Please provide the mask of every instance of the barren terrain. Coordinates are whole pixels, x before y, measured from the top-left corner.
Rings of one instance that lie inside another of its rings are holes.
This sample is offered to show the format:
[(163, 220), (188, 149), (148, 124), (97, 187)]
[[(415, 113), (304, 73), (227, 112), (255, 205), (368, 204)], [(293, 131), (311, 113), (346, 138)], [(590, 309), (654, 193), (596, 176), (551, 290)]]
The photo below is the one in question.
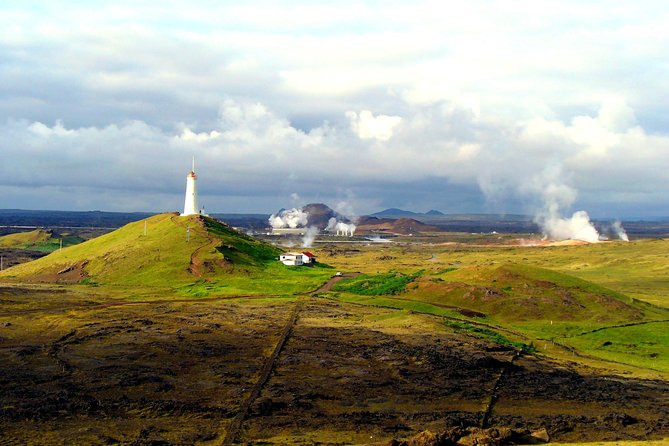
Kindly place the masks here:
[(553, 440), (660, 439), (669, 436), (669, 385), (665, 381), (624, 378), (586, 367), (520, 352), (450, 329), (440, 318), (396, 310), (348, 304), (315, 297), (223, 299), (192, 302), (129, 303), (125, 305), (82, 307), (77, 294), (57, 289), (51, 297), (73, 307), (21, 312), (26, 300), (44, 301), (45, 290), (16, 289), (0, 288), (4, 304), (0, 324), (0, 426), (4, 443), (25, 444), (213, 444), (242, 442), (281, 443), (368, 443), (410, 436), (427, 429), (437, 431), (454, 426), (505, 426), (528, 431), (545, 428)]

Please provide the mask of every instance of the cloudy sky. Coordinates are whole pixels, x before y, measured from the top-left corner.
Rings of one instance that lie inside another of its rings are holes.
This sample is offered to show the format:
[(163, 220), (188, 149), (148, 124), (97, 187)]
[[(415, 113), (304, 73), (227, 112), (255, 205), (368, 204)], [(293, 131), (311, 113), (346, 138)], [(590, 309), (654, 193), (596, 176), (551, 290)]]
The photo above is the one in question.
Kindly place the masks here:
[(448, 1), (246, 1), (6, 1), (0, 3), (0, 208), (135, 211), (177, 210), (182, 207), (186, 173), (195, 154), (202, 203), (209, 212), (265, 212), (318, 200), (362, 214), (395, 206), (416, 211), (532, 213), (555, 203), (564, 214), (582, 209), (597, 217), (669, 216), (669, 7), (664, 0)]

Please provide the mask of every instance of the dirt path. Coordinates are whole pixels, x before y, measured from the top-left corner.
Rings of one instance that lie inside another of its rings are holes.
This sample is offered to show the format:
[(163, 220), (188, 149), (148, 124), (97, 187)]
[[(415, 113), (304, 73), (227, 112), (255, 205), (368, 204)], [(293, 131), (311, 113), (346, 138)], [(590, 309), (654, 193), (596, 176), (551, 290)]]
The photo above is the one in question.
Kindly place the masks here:
[(320, 287), (311, 293), (312, 294), (330, 291), (335, 284), (343, 279), (355, 277), (362, 273), (346, 273), (339, 276), (335, 276), (330, 279), (324, 284)]
[(259, 379), (253, 387), (247, 399), (242, 403), (236, 416), (228, 428), (222, 445), (230, 445), (235, 443), (239, 436), (241, 429), (243, 423), (253, 402), (258, 398), (272, 371), (276, 361), (287, 340), (290, 335), (304, 304), (304, 299), (298, 299), (277, 343), (274, 350), (265, 362), (261, 370)]
[[(505, 367), (500, 370), (491, 390), (488, 400), (484, 408), (480, 426), (482, 428), (488, 428), (489, 420), (495, 405), (498, 399), (499, 393), (504, 376), (509, 373), (510, 368)], [(523, 352), (522, 350), (517, 350), (509, 362), (512, 366), (516, 359), (522, 356)]]

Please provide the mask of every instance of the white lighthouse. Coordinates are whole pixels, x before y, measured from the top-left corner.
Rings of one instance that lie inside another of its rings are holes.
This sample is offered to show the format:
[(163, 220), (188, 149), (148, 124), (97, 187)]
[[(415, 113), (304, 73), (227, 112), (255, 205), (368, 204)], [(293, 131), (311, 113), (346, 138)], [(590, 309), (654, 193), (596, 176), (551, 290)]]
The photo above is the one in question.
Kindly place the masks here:
[(187, 175), (186, 191), (185, 196), (184, 212), (180, 216), (185, 216), (192, 215), (200, 213), (198, 208), (197, 201), (197, 191), (196, 184), (197, 176), (195, 172), (194, 157), (193, 155), (192, 169)]

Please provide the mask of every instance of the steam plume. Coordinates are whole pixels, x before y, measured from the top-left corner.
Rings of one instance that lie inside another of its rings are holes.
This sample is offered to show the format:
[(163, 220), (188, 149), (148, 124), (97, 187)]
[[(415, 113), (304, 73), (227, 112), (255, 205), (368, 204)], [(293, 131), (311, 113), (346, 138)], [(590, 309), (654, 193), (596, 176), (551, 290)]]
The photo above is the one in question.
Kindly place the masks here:
[(306, 248), (308, 248), (312, 247), (314, 241), (319, 232), (318, 228), (314, 226), (310, 226), (306, 230), (302, 240), (302, 246)]
[(591, 222), (587, 212), (583, 211), (577, 211), (569, 218), (563, 218), (557, 215), (542, 216), (537, 222), (542, 228), (545, 238), (553, 240), (579, 240), (591, 243), (595, 243), (599, 241), (599, 233)]
[(617, 220), (612, 224), (612, 228), (614, 232), (615, 232), (619, 239), (624, 241), (629, 242), (629, 238), (626, 232), (622, 226), (622, 225), (621, 221)]
[(326, 228), (327, 231), (336, 233), (336, 235), (353, 236), (355, 231), (357, 227), (354, 223), (347, 223), (337, 220), (334, 216), (328, 220), (328, 225)]
[(539, 190), (543, 200), (544, 206), (542, 210), (535, 215), (535, 221), (542, 229), (545, 238), (553, 240), (579, 240), (594, 243), (599, 242), (599, 233), (590, 220), (589, 215), (584, 211), (577, 211), (569, 218), (562, 217), (561, 209), (571, 206), (576, 198), (576, 190), (568, 186), (561, 181), (561, 169), (544, 170), (543, 174), (534, 178), (534, 188)]
[(276, 229), (289, 228), (293, 229), (307, 225), (308, 217), (308, 213), (296, 208), (293, 208), (288, 210), (283, 210), (277, 214), (273, 214), (270, 216), (268, 221), (272, 228)]

